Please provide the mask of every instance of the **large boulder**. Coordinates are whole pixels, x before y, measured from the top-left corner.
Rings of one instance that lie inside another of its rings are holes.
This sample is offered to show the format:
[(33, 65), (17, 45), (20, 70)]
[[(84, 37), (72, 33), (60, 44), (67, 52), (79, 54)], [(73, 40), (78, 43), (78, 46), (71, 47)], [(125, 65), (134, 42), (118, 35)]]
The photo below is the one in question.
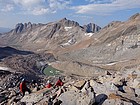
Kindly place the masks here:
[(77, 87), (73, 86), (72, 86), (68, 89), (71, 91), (80, 92), (80, 91)]
[(90, 82), (90, 86), (93, 87), (94, 87), (94, 86), (97, 82), (91, 79)]
[(95, 103), (95, 97), (94, 93), (91, 88), (88, 88), (87, 91), (86, 95), (85, 93), (80, 93), (73, 91), (68, 91), (62, 94), (58, 99), (62, 101), (62, 104), (60, 105), (91, 105)]
[(97, 95), (102, 94), (106, 94), (107, 96), (111, 93), (115, 93), (119, 90), (118, 89), (112, 82), (107, 82), (103, 84), (97, 83), (95, 83), (93, 87), (94, 91)]
[(89, 80), (87, 81), (86, 82), (81, 90), (82, 92), (86, 92), (87, 90), (90, 86), (90, 81)]
[(77, 82), (73, 85), (76, 87), (79, 89), (80, 89), (84, 86), (85, 82), (86, 81), (82, 80)]
[(135, 90), (132, 88), (128, 86), (123, 86), (123, 88), (124, 92), (128, 94), (128, 95), (135, 96)]
[(121, 75), (116, 75), (114, 79), (113, 78), (112, 83), (114, 83), (116, 85), (123, 85), (122, 79), (123, 81), (124, 79), (125, 78)]
[(80, 96), (80, 94), (75, 92), (76, 91), (68, 91), (64, 93), (58, 98), (58, 99), (62, 101), (62, 105), (76, 105), (77, 101), (77, 100)]
[(140, 99), (140, 88), (135, 88), (135, 93)]
[(46, 89), (43, 89), (34, 93), (28, 94), (30, 95), (25, 95), (21, 100), (21, 102), (23, 102), (27, 104), (32, 104), (37, 103), (44, 99), (45, 98), (46, 100), (46, 98), (45, 94), (51, 91), (51, 89), (50, 89), (44, 88)]
[(126, 75), (127, 85), (133, 88), (140, 88), (140, 71), (136, 70), (135, 71), (132, 70), (128, 71), (128, 75), (126, 71)]
[(108, 98), (108, 96), (104, 94), (100, 94), (95, 97), (95, 102), (100, 105), (101, 104)]
[(35, 94), (30, 94), (32, 95), (25, 95), (21, 100), (21, 102), (25, 102), (27, 104), (32, 104), (37, 103), (44, 98), (43, 95), (44, 94), (37, 94), (39, 95)]
[(135, 88), (140, 88), (140, 78), (136, 78), (136, 80), (135, 78), (132, 84), (132, 87)]
[(113, 76), (111, 75), (106, 75), (104, 76), (99, 76), (98, 79), (99, 77), (99, 82), (104, 83), (105, 82), (112, 81), (113, 80)]

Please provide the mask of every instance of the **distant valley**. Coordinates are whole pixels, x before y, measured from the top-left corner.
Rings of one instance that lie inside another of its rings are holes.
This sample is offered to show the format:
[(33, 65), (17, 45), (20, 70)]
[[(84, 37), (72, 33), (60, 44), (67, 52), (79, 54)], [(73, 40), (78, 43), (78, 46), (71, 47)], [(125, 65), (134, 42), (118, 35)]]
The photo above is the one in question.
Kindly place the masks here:
[(11, 29), (10, 28), (0, 27), (0, 32), (1, 34), (7, 32), (9, 32)]

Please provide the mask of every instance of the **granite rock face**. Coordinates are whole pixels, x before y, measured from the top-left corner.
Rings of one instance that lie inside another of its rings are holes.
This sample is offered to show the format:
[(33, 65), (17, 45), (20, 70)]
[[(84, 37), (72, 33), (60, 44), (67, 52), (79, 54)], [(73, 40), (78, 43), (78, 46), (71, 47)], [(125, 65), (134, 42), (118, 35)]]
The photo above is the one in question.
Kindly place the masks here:
[(101, 27), (93, 23), (89, 23), (89, 24), (83, 26), (87, 33), (94, 33), (98, 32), (101, 28)]
[[(25, 23), (18, 23), (15, 27), (14, 29), (7, 33), (2, 35), (3, 37), (0, 38), (1, 42), (0, 45), (6, 45), (8, 44), (9, 46), (14, 45), (20, 48), (35, 51), (39, 51), (43, 52), (47, 50), (47, 49), (52, 50), (60, 49), (60, 51), (62, 47), (66, 47), (72, 45), (76, 43), (78, 43), (92, 35), (94, 35), (92, 34), (100, 29), (94, 25), (90, 24), (87, 29), (84, 29), (84, 27), (80, 26), (78, 22), (66, 19), (67, 18), (64, 18), (60, 20), (55, 22), (51, 22), (46, 24), (32, 24), (31, 22)], [(88, 34), (87, 30), (91, 30), (91, 34)]]

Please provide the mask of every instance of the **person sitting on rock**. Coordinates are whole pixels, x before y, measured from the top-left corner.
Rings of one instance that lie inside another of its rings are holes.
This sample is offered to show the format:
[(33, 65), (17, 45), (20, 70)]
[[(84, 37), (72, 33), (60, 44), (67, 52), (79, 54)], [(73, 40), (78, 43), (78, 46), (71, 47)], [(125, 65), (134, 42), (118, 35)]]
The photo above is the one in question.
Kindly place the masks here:
[(22, 96), (24, 96), (26, 91), (28, 91), (30, 95), (31, 91), (30, 90), (26, 85), (26, 82), (28, 82), (24, 79), (23, 78), (20, 84), (20, 91), (22, 94)]
[(63, 86), (63, 83), (60, 77), (59, 78), (56, 83), (55, 86), (59, 87), (57, 86)]
[(52, 85), (48, 79), (47, 84), (45, 87), (47, 88), (51, 88), (52, 86)]

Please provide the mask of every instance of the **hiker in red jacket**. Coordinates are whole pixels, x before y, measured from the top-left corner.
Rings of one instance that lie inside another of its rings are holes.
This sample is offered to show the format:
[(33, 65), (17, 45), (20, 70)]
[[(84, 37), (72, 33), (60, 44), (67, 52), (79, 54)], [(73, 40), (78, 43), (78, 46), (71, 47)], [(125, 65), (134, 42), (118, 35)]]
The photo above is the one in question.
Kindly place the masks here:
[(22, 96), (24, 96), (26, 91), (30, 92), (29, 93), (30, 95), (31, 91), (30, 90), (26, 85), (27, 80), (26, 82), (25, 79), (22, 79), (22, 82), (20, 84), (20, 91), (22, 94)]
[(56, 86), (63, 86), (63, 83), (61, 79), (60, 80), (60, 76), (58, 80), (55, 85)]
[(51, 88), (52, 86), (52, 85), (48, 79), (47, 84), (45, 87), (47, 88)]

